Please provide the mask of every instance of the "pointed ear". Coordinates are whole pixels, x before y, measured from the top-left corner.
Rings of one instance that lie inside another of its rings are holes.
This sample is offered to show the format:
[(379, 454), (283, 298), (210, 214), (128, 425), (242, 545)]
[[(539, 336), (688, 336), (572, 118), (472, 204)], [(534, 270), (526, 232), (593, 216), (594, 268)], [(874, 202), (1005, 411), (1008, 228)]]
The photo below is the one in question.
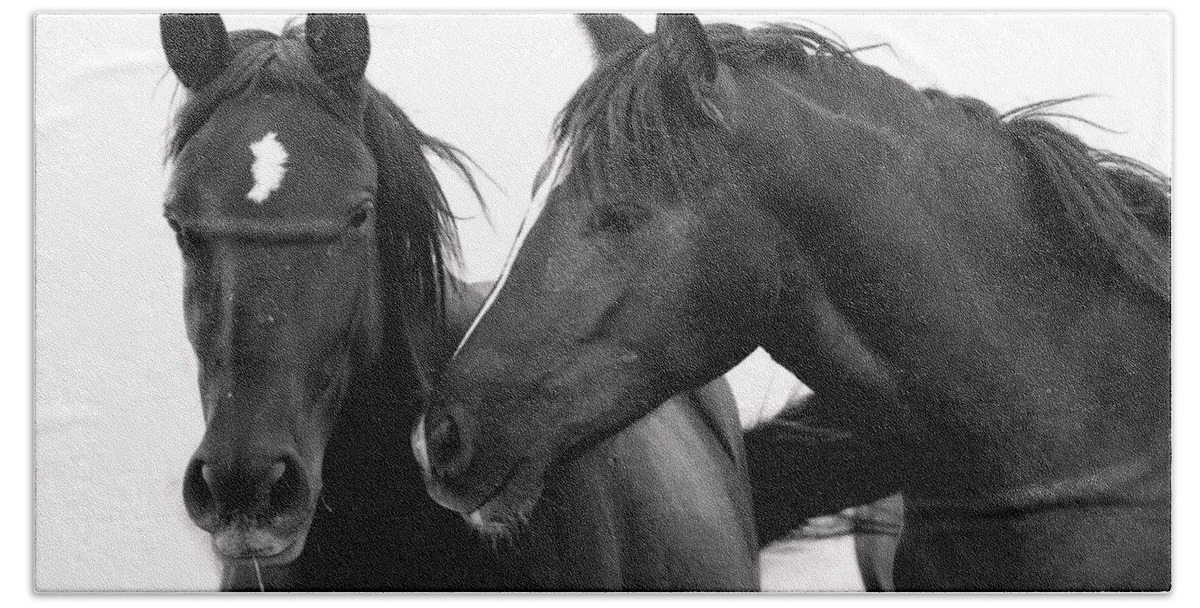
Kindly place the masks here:
[(670, 79), (664, 86), (675, 87), (675, 93), (694, 104), (693, 108), (698, 111), (719, 127), (728, 129), (729, 125), (714, 96), (713, 85), (718, 75), (718, 57), (701, 24), (694, 14), (661, 14), (657, 17), (655, 34), (659, 48), (667, 64), (673, 67), (678, 80)]
[(661, 14), (657, 17), (655, 35), (667, 61), (672, 64), (683, 77), (693, 84), (710, 83), (716, 78), (717, 66), (717, 57), (699, 20), (692, 14)]
[(220, 16), (215, 14), (176, 14), (161, 14), (160, 19), (161, 42), (170, 67), (182, 84), (189, 89), (197, 89), (211, 82), (228, 66), (233, 54), (226, 29)]
[(311, 14), (306, 18), (305, 37), (311, 52), (311, 62), (321, 78), (335, 90), (352, 88), (361, 82), (364, 76), (370, 52), (369, 26), (364, 14)]
[(577, 15), (577, 19), (586, 30), (591, 40), (593, 49), (599, 61), (603, 61), (624, 50), (632, 47), (649, 38), (633, 21), (619, 14), (606, 14), (594, 13)]

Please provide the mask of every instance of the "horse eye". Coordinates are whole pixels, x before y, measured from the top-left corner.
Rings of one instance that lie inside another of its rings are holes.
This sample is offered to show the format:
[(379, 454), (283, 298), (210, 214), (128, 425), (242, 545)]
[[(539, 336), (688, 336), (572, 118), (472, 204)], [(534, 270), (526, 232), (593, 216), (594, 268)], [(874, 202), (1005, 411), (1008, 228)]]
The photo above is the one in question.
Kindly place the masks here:
[(194, 240), (189, 230), (184, 228), (174, 219), (168, 219), (168, 225), (174, 233), (176, 237), (177, 244), (186, 252), (190, 251), (194, 245)]
[(602, 232), (621, 234), (632, 233), (640, 216), (640, 211), (626, 205), (613, 205), (601, 208), (594, 217), (592, 223), (592, 229)]
[(366, 224), (370, 214), (370, 206), (363, 206), (358, 209), (350, 219), (350, 227), (354, 229), (362, 229)]

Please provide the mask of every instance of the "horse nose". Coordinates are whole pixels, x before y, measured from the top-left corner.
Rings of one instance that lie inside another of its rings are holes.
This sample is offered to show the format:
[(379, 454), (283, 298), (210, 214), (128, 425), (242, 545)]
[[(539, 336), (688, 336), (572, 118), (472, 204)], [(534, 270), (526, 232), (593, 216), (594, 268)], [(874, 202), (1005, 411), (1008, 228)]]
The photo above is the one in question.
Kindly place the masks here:
[(199, 456), (193, 457), (185, 474), (183, 490), (185, 506), (191, 519), (202, 529), (213, 533), (235, 517), (248, 518), (265, 523), (273, 519), (303, 511), (309, 487), (302, 465), (294, 455), (283, 454), (273, 457), (261, 457), (227, 461)]
[[(448, 412), (434, 420), (426, 434), (424, 451), (429, 473), (437, 477), (453, 477), (465, 469), (472, 456), (471, 444), (456, 416), (453, 412)], [(426, 421), (423, 419), (420, 424), (424, 425)]]

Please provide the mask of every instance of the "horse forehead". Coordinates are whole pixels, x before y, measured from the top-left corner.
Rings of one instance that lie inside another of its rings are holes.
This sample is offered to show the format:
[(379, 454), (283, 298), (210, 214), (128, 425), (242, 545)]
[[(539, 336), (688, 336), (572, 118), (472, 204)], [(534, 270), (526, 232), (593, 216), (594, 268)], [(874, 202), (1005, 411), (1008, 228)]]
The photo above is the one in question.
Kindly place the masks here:
[(364, 143), (345, 126), (330, 115), (301, 103), (268, 99), (244, 104), (217, 113), (189, 145), (181, 160), (188, 180), (208, 206), (217, 205), (225, 212), (242, 215), (329, 211), (338, 202), (352, 203), (361, 191), (370, 188), (374, 180), (374, 165)]

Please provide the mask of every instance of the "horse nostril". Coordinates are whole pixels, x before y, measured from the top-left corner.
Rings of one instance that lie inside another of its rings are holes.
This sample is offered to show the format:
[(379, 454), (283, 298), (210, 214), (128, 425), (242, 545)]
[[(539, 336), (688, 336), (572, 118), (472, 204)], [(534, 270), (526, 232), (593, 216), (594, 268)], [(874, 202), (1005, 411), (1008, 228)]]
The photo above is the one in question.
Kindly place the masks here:
[(305, 496), (307, 485), (302, 474), (300, 465), (295, 459), (287, 458), (276, 462), (267, 473), (264, 484), (269, 490), (267, 502), (267, 512), (274, 516), (280, 515), (302, 509), (305, 502)]
[(470, 456), (461, 428), (452, 416), (447, 415), (440, 420), (428, 434), (427, 443), (427, 449), (429, 461), (433, 470), (442, 475), (452, 474), (458, 469), (464, 467)]
[(301, 463), (295, 456), (285, 455), (272, 460), (241, 460), (223, 464), (219, 462), (211, 464), (199, 459), (194, 459), (185, 473), (183, 492), (185, 505), (192, 520), (203, 529), (213, 532), (235, 518), (249, 518), (264, 523), (303, 512), (309, 501), (310, 486)]
[(185, 506), (190, 518), (200, 527), (211, 532), (216, 528), (218, 521), (217, 507), (212, 487), (212, 474), (207, 464), (198, 460), (193, 460), (185, 474), (183, 488), (183, 495)]
[(272, 485), (276, 484), (283, 476), (287, 469), (287, 463), (281, 460), (272, 467), (268, 474), (268, 483)]

